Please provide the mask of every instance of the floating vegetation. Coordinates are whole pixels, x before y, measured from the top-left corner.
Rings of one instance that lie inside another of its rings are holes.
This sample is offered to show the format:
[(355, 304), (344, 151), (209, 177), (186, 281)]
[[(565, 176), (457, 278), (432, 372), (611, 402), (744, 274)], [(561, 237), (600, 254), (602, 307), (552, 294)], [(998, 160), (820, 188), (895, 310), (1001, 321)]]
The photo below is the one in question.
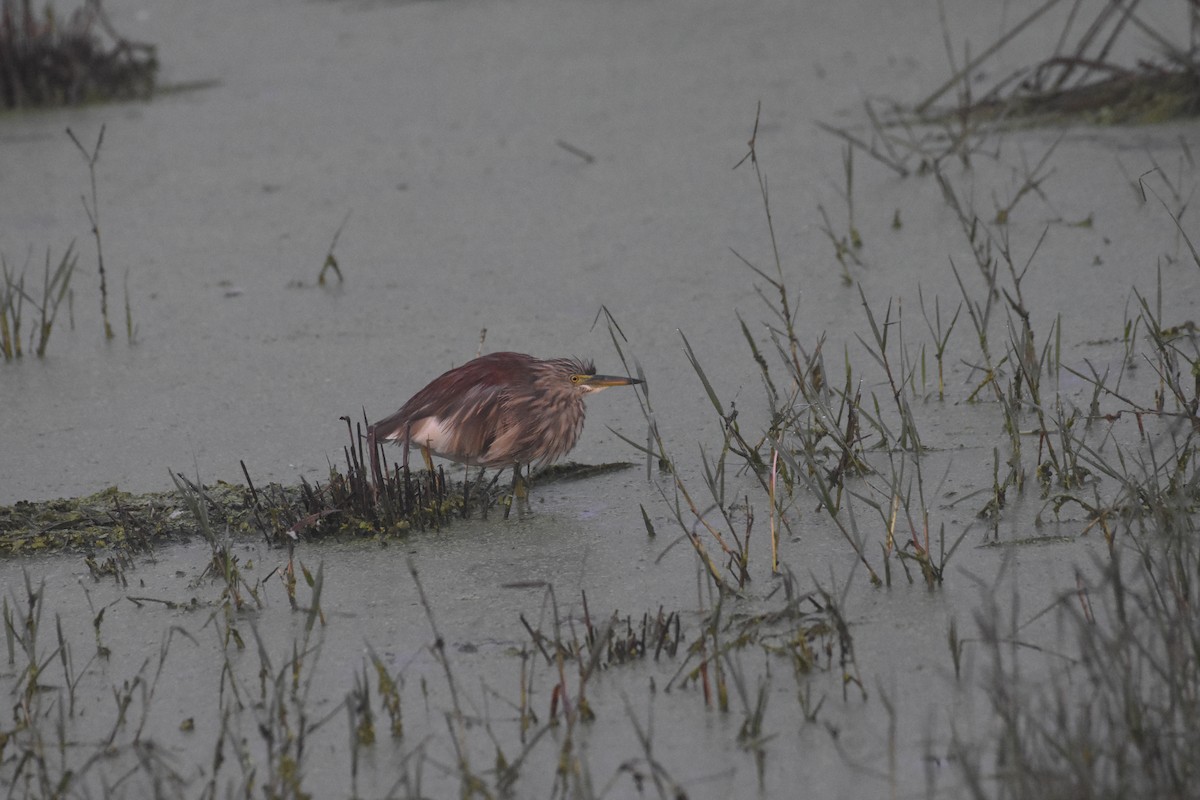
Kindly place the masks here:
[(6, 108), (24, 108), (82, 104), (89, 102), (148, 98), (154, 91), (158, 62), (155, 46), (131, 41), (117, 33), (97, 0), (89, 0), (66, 19), (58, 18), (49, 4), (39, 15), (28, 0), (0, 0), (0, 100)]
[(1033, 77), (1023, 81), (1006, 97), (995, 91), (986, 98), (968, 106), (966, 111), (971, 117), (1021, 120), (1038, 124), (1050, 124), (1070, 120), (1081, 120), (1100, 125), (1123, 124), (1153, 124), (1200, 113), (1200, 71), (1200, 64), (1192, 64), (1189, 71), (1179, 71), (1167, 66), (1144, 64), (1130, 70), (1110, 66), (1102, 72), (1112, 73), (1110, 77), (1066, 88), (1054, 88), (1044, 85), (1041, 75), (1061, 65), (1047, 61)]
[[(112, 487), (88, 496), (0, 506), (0, 555), (93, 550), (112, 546), (123, 552), (140, 552), (165, 541), (206, 537), (210, 529), (246, 535), (262, 535), (271, 543), (334, 537), (396, 535), (415, 529), (435, 528), (477, 512), (484, 516), (501, 500), (495, 478), (449, 482), (443, 469), (414, 471), (383, 461), (382, 482), (371, 481), (369, 462), (364, 459), (363, 437), (350, 430), (351, 444), (344, 449), (345, 467), (330, 466), (327, 482), (256, 486), (243, 462), (244, 486), (221, 481), (208, 485), (173, 474), (178, 490), (135, 494)], [(532, 480), (542, 483), (570, 480), (628, 467), (626, 463), (587, 465), (567, 463), (536, 472)]]

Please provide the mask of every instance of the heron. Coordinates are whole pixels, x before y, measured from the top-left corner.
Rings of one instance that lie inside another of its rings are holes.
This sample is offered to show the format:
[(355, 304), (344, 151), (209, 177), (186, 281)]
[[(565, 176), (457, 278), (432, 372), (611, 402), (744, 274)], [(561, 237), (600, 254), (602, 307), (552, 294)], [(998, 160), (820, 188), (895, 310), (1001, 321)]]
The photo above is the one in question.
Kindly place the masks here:
[(517, 352), (498, 352), (480, 356), (439, 376), (414, 395), (395, 413), (369, 426), (368, 435), (374, 474), (378, 476), (376, 443), (391, 442), (403, 446), (405, 464), (410, 445), (420, 448), (426, 467), (432, 471), (431, 454), (465, 465), (513, 469), (512, 497), (505, 516), (522, 488), (520, 477), (522, 466), (553, 463), (573, 449), (583, 428), (585, 415), (584, 398), (605, 388), (643, 383), (639, 379), (598, 374), (591, 361), (569, 358), (541, 359)]

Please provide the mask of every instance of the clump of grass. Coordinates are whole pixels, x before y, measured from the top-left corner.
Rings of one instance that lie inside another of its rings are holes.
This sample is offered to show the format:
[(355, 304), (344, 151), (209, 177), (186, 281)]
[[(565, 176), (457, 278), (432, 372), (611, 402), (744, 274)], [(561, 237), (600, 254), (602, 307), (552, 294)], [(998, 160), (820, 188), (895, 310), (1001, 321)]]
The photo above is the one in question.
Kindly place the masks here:
[[(664, 609), (642, 615), (640, 621), (626, 614), (593, 615), (585, 592), (581, 592), (579, 612), (567, 616), (559, 606), (553, 586), (547, 586), (536, 626), (523, 613), (519, 618), (529, 635), (533, 649), (521, 648), (520, 701), (517, 705), (523, 749), (515, 760), (505, 758), (496, 739), (498, 784), (502, 792), (511, 790), (517, 769), (547, 731), (555, 730), (558, 743), (554, 786), (557, 795), (589, 798), (606, 796), (614, 783), (626, 775), (640, 788), (645, 780), (678, 797), (686, 795), (654, 755), (652, 720), (644, 727), (626, 704), (643, 756), (623, 761), (601, 791), (596, 788), (584, 748), (580, 747), (579, 728), (596, 720), (598, 714), (588, 699), (588, 687), (596, 676), (614, 667), (674, 658), (683, 639), (681, 617), (678, 612), (665, 613)], [(534, 697), (535, 677), (540, 662), (551, 682), (545, 723), (540, 724)], [(651, 678), (651, 693), (656, 692)]]
[[(1052, 55), (1001, 79), (979, 99), (971, 98), (971, 85), (978, 70), (1012, 40), (1035, 25), (1057, 2), (1050, 0), (1028, 14), (990, 46), (958, 68), (950, 78), (914, 107), (920, 118), (937, 119), (942, 116), (1045, 123), (1082, 119), (1099, 124), (1147, 124), (1200, 113), (1200, 11), (1193, 6), (1186, 10), (1191, 18), (1191, 40), (1182, 46), (1169, 40), (1168, 36), (1146, 23), (1136, 12), (1137, 1), (1126, 7), (1106, 2), (1076, 39), (1071, 39), (1078, 3), (1067, 16)], [(1110, 53), (1119, 39), (1130, 36), (1153, 43), (1158, 52), (1157, 63), (1148, 58), (1129, 68), (1110, 60)], [(933, 105), (955, 86), (964, 91), (958, 107), (950, 112), (933, 112)]]
[[(197, 522), (201, 534), (211, 549), (211, 559), (202, 577), (211, 574), (223, 583), (224, 589), (221, 600), (228, 609), (240, 612), (252, 599), (255, 607), (262, 608), (262, 601), (257, 584), (251, 584), (242, 573), (239, 557), (233, 553), (233, 544), (228, 525), (222, 535), (216, 530), (209, 517), (209, 508), (212, 504), (199, 480), (193, 482), (182, 475), (173, 473), (172, 478), (185, 504)], [(243, 646), (235, 628), (231, 626), (229, 630), (238, 641), (239, 649)]]
[(1200, 558), (1194, 510), (1197, 494), (1194, 475), (1185, 497), (1166, 503), (1174, 493), (1155, 472), (1133, 466), (1130, 483), (1158, 487), (1154, 513), (1113, 518), (1128, 546), (1114, 551), (1098, 580), (1064, 592), (1056, 606), (1061, 632), (1055, 639), (1071, 649), (1069, 661), (1054, 654), (1050, 681), (1030, 681), (1028, 660), (1038, 650), (1030, 641), (1014, 646), (1015, 621), (989, 607), (977, 614), (981, 648), (992, 666), (984, 685), (1000, 728), (994, 738), (972, 744), (957, 735), (952, 750), (972, 797), (1083, 798), (1146, 796), (1180, 798), (1192, 795), (1200, 756), (1200, 700), (1200, 661), (1195, 657), (1200, 636), (1200, 596), (1194, 574)]
[[(0, 287), (0, 351), (6, 362), (23, 356), (22, 335), (24, 304), (31, 305), (39, 317), (31, 327), (28, 348), (39, 357), (44, 357), (61, 303), (67, 299), (69, 307), (73, 300), (69, 286), (78, 260), (73, 241), (52, 270), (51, 251), (47, 250), (40, 301), (26, 287), (27, 266), (18, 273), (0, 253), (0, 271), (3, 283)], [(90, 152), (68, 127), (67, 134), (88, 164), (91, 194), (81, 197), (95, 243), (99, 280), (102, 321), (105, 337), (111, 341), (115, 336), (109, 316), (107, 273), (103, 254), (96, 166), (104, 138), (105, 127), (101, 126), (95, 143)], [(129, 272), (127, 268), (124, 274), (124, 306), (127, 341), (130, 345), (136, 342), (137, 327), (134, 321), (129, 291)]]
[[(48, 629), (43, 616), (48, 597), (44, 580), (35, 585), (26, 571), (23, 598), (13, 592), (11, 606), (7, 595), (3, 602), (3, 620), (10, 667), (14, 667), (12, 726), (0, 734), (4, 779), (11, 795), (59, 797), (88, 792), (96, 774), (115, 761), (138, 765), (121, 779), (146, 779), (154, 784), (156, 797), (179, 795), (187, 783), (166, 757), (144, 738), (152, 704), (176, 634), (195, 643), (194, 639), (179, 627), (172, 627), (160, 643), (157, 656), (147, 656), (135, 672), (111, 690), (113, 709), (85, 745), (71, 737), (75, 725), (91, 714), (92, 707), (78, 697), (81, 679), (90, 674), (96, 659), (108, 657), (100, 650), (81, 666), (74, 659), (74, 649), (64, 633), (61, 617), (56, 613), (53, 631)], [(103, 609), (94, 622), (98, 643)], [(133, 793), (151, 797), (151, 792), (134, 789)]]
[[(748, 724), (755, 737), (761, 733), (761, 714), (755, 710), (757, 704), (748, 700), (759, 692), (751, 691), (744, 681), (745, 672), (739, 666), (730, 671), (731, 658), (740, 652), (757, 650), (773, 658), (785, 660), (791, 667), (799, 686), (805, 686), (805, 677), (817, 670), (839, 669), (844, 690), (851, 686), (863, 688), (858, 672), (852, 637), (840, 610), (840, 602), (834, 594), (819, 587), (810, 593), (798, 593), (794, 576), (784, 571), (782, 583), (783, 603), (760, 610), (726, 609), (724, 597), (719, 594), (709, 613), (704, 617), (700, 634), (688, 648), (685, 659), (668, 683), (665, 691), (699, 685), (706, 706), (727, 712), (729, 706), (729, 679), (734, 681), (736, 694), (742, 701)], [(813, 719), (820, 704), (811, 704), (811, 698), (802, 691), (799, 698), (807, 719)]]
[[(873, 584), (891, 580), (888, 560), (882, 578), (871, 561), (852, 504), (856, 498), (876, 509), (885, 525), (884, 556), (916, 561), (926, 582), (932, 585), (942, 581), (946, 565), (962, 536), (947, 544), (944, 525), (940, 528), (941, 552), (935, 556), (931, 541), (934, 522), (930, 517), (920, 466), (924, 447), (911, 399), (918, 396), (918, 376), (924, 362), (913, 358), (905, 338), (901, 306), (890, 302), (882, 317), (876, 315), (863, 289), (859, 290), (871, 337), (858, 339), (886, 381), (888, 397), (862, 396), (864, 380), (845, 353), (845, 381), (832, 382), (825, 359), (823, 335), (810, 351), (802, 343), (795, 324), (797, 306), (790, 292), (772, 221), (771, 205), (755, 134), (745, 159), (753, 170), (767, 223), (774, 269), (762, 269), (735, 250), (736, 258), (766, 284), (757, 290), (770, 312), (764, 345), (742, 320), (742, 331), (761, 376), (768, 400), (769, 423), (761, 437), (743, 434), (735, 409), (726, 409), (685, 337), (686, 353), (726, 431), (717, 457), (704, 461), (704, 476), (713, 502), (703, 512), (676, 474), (676, 495), (719, 546), (739, 589), (749, 578), (749, 539), (754, 516), (749, 495), (744, 498), (741, 526), (729, 513), (732, 506), (725, 494), (726, 458), (734, 454), (759, 484), (770, 507), (771, 571), (779, 571), (778, 541), (781, 530), (789, 531), (798, 498), (804, 490), (811, 494), (865, 566)], [(715, 581), (724, 588), (726, 581), (676, 499), (673, 512)], [(944, 378), (941, 367), (958, 314), (945, 326), (935, 305), (937, 324), (929, 323), (939, 366), (939, 396), (944, 396)], [(896, 512), (903, 508), (912, 533), (904, 550), (896, 549)], [(889, 472), (876, 476), (880, 465), (872, 464), (870, 449), (888, 454)], [(719, 530), (705, 517), (719, 515), (723, 524)], [(851, 161), (847, 156), (847, 182), (852, 183)]]
[[(681, 625), (679, 612), (665, 613), (661, 606), (654, 615), (645, 612), (636, 623), (631, 615), (622, 616), (615, 611), (597, 624), (590, 613), (586, 592), (581, 592), (582, 620), (561, 619), (555, 602), (553, 618), (554, 628), (549, 634), (543, 632), (540, 625), (535, 629), (522, 614), (520, 620), (530, 637), (533, 645), (549, 666), (561, 659), (586, 663), (594, 662), (601, 669), (632, 663), (648, 658), (657, 661), (661, 657), (674, 657), (681, 642)], [(552, 588), (547, 597), (554, 604)]]
[(40, 358), (44, 357), (61, 303), (68, 295), (70, 284), (78, 259), (72, 242), (52, 270), (52, 259), (49, 249), (46, 254), (40, 300), (26, 290), (26, 267), (18, 274), (0, 254), (0, 264), (3, 282), (0, 286), (0, 350), (6, 362), (23, 357), (22, 332), (24, 307), (27, 301), (37, 314), (37, 320), (30, 326), (28, 349)]
[[(1070, 3), (1052, 54), (1001, 79), (980, 97), (976, 89), (981, 80), (990, 79), (988, 62), (1023, 33), (1045, 24), (1044, 16), (1062, 4), (1057, 0), (1045, 0), (987, 47), (958, 61), (943, 8), (940, 15), (952, 75), (915, 106), (886, 101), (887, 113), (881, 113), (871, 101), (864, 102), (865, 132), (818, 122), (819, 127), (902, 177), (942, 172), (947, 161), (956, 160), (969, 169), (975, 156), (998, 157), (1000, 145), (988, 146), (994, 134), (1015, 126), (1063, 126), (1082, 121), (1099, 125), (1155, 123), (1200, 114), (1200, 13), (1193, 4), (1180, 4), (1178, 11), (1189, 17), (1187, 42), (1172, 42), (1167, 33), (1148, 24), (1138, 12), (1139, 1), (1126, 4), (1106, 3), (1081, 27), (1083, 3)], [(1051, 173), (1043, 157), (1007, 203), (996, 203), (996, 222), (1006, 224), (1016, 203), (1030, 194), (1041, 194), (1041, 183)], [(1113, 62), (1111, 55), (1117, 44), (1133, 37), (1139, 44), (1148, 42), (1155, 51), (1130, 66)], [(844, 269), (847, 255), (858, 258), (846, 237), (834, 236), (826, 211), (820, 207), (826, 236), (835, 243), (837, 259)], [(952, 91), (957, 96), (949, 108), (938, 104)], [(1091, 217), (1075, 224), (1090, 228)]]
[(6, 108), (70, 105), (109, 100), (146, 99), (153, 93), (158, 66), (155, 46), (126, 40), (116, 32), (98, 0), (88, 0), (67, 18), (58, 17), (49, 3), (39, 13), (30, 0), (4, 0), (0, 5), (0, 100)]
[[(1184, 421), (1198, 431), (1194, 327), (1167, 325), (1134, 290), (1143, 313), (1125, 319), (1123, 367), (1113, 386), (1106, 375), (1065, 366), (1062, 315), (1040, 321), (1031, 310), (1030, 289), (1050, 226), (1025, 248), (1013, 239), (1012, 214), (1032, 197), (1050, 204), (1044, 190), (1061, 137), (1016, 171), (1017, 188), (985, 219), (932, 158), (931, 169), (971, 251), (967, 268), (949, 264), (962, 298), (948, 322), (937, 297), (928, 305), (923, 291), (918, 296), (937, 366), (937, 393), (928, 394), (924, 344), (917, 358), (911, 353), (900, 301), (870, 302), (866, 287), (858, 287), (868, 333), (856, 337), (872, 363), (858, 369), (847, 346), (843, 379), (831, 379), (823, 335), (806, 348), (796, 328), (797, 309), (778, 244), (759, 150), (757, 115), (749, 152), (741, 162), (753, 170), (766, 219), (773, 268), (762, 268), (737, 251), (735, 257), (754, 273), (769, 314), (760, 334), (738, 317), (766, 393), (768, 420), (762, 434), (750, 434), (735, 405), (722, 399), (685, 335), (684, 351), (720, 423), (723, 434), (711, 447), (702, 446), (700, 467), (707, 497), (693, 492), (668, 456), (646, 395), (642, 399), (651, 440), (644, 446), (622, 438), (665, 466), (671, 482), (659, 488), (665, 504), (716, 587), (739, 592), (751, 578), (749, 546), (757, 502), (770, 507), (771, 569), (779, 570), (778, 536), (799, 516), (798, 500), (813, 497), (877, 584), (890, 583), (897, 564), (907, 579), (934, 587), (946, 579), (948, 565), (973, 525), (950, 530), (938, 507), (950, 465), (939, 482), (928, 480), (919, 412), (923, 404), (948, 398), (945, 370), (960, 316), (968, 318), (979, 353), (967, 365), (966, 402), (997, 407), (1007, 445), (994, 448), (992, 486), (963, 494), (949, 506), (982, 494), (986, 500), (978, 515), (998, 537), (1001, 524), (1033, 475), (1045, 503), (1034, 524), (1072, 503), (1085, 511), (1083, 533), (1098, 525), (1110, 537), (1110, 516), (1135, 512), (1148, 495), (1143, 486), (1121, 489), (1124, 471), (1101, 455), (1112, 426), (1131, 412), (1141, 437), (1146, 418)], [(1159, 387), (1152, 402), (1131, 400), (1119, 384), (1128, 364), (1137, 361), (1136, 332), (1146, 331)], [(1181, 224), (1189, 195), (1181, 181), (1164, 180), (1171, 202), (1162, 200), (1190, 253), (1196, 249)], [(1064, 369), (1093, 384), (1083, 407), (1058, 387)], [(861, 519), (864, 506), (878, 517), (883, 561), (880, 571)], [(737, 462), (763, 492), (729, 493), (726, 480)], [(1190, 445), (1181, 442), (1168, 461), (1186, 465)], [(610, 332), (619, 352), (623, 337), (610, 315)], [(847, 203), (851, 202), (852, 173), (847, 158)], [(1143, 179), (1138, 186), (1143, 200), (1151, 189)], [(643, 510), (648, 534), (659, 533)]]

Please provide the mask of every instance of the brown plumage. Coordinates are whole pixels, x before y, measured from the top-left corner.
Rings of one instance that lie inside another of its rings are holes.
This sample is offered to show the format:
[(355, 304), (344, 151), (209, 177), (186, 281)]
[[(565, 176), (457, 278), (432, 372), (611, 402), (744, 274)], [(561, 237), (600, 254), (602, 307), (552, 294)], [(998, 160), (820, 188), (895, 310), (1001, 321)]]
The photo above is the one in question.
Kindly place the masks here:
[(516, 474), (520, 465), (543, 464), (559, 459), (573, 448), (584, 424), (584, 396), (608, 387), (641, 383), (634, 378), (597, 375), (592, 363), (573, 359), (541, 360), (521, 353), (499, 352), (477, 358), (441, 375), (413, 396), (397, 412), (369, 427), (368, 436), (373, 456), (376, 442), (388, 441), (421, 449), (428, 466), (430, 453), (464, 464), (488, 467), (513, 467)]

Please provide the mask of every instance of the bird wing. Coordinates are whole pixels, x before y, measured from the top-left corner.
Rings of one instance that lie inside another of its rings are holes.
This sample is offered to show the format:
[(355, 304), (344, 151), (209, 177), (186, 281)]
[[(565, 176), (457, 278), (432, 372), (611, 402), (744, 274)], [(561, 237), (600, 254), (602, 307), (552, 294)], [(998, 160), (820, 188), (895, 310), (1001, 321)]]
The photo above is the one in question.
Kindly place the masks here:
[(413, 444), (427, 447), (435, 454), (463, 463), (483, 465), (507, 464), (506, 460), (498, 461), (487, 455), (496, 442), (512, 435), (517, 423), (513, 400), (522, 390), (524, 370), (509, 368), (518, 365), (510, 362), (530, 358), (519, 354), (498, 353), (478, 359), (443, 374), (421, 390), (392, 415), (376, 423), (374, 427), (377, 440), (403, 441), (411, 434)]

